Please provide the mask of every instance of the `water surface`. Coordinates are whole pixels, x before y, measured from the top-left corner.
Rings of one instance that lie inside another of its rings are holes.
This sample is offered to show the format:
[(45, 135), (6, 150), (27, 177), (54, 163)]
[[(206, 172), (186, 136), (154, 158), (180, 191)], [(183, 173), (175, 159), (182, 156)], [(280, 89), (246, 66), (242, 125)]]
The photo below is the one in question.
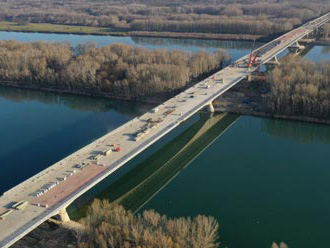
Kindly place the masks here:
[(5, 191), (49, 166), (106, 133), (112, 130), (138, 115), (140, 115), (151, 108), (150, 105), (96, 98), (68, 95), (63, 95), (2, 87), (0, 89), (0, 169), (6, 173), (0, 173), (0, 193)]
[(146, 205), (143, 209), (154, 209), (159, 212), (173, 217), (184, 216), (194, 216), (200, 213), (216, 217), (220, 224), (220, 234), (222, 242), (232, 248), (249, 247), (270, 247), (272, 241), (279, 241), (283, 240), (288, 243), (290, 247), (314, 247), (315, 243), (319, 248), (328, 247), (328, 227), (330, 223), (329, 211), (330, 207), (330, 167), (328, 161), (330, 135), (330, 127), (325, 126), (279, 120), (273, 120), (251, 117), (241, 117), (220, 137), (206, 150), (201, 154)]
[(192, 39), (163, 38), (141, 37), (126, 37), (104, 36), (83, 35), (65, 34), (56, 34), (34, 33), (6, 32), (0, 30), (0, 40), (15, 40), (25, 42), (32, 42), (37, 41), (52, 42), (69, 43), (74, 47), (80, 44), (94, 43), (96, 46), (100, 47), (117, 43), (121, 43), (129, 45), (141, 46), (150, 49), (161, 49), (178, 50), (192, 52), (202, 51), (213, 52), (219, 49), (225, 49), (232, 55), (233, 59), (239, 58), (246, 54), (253, 47), (253, 43), (249, 41), (226, 41), (214, 40)]

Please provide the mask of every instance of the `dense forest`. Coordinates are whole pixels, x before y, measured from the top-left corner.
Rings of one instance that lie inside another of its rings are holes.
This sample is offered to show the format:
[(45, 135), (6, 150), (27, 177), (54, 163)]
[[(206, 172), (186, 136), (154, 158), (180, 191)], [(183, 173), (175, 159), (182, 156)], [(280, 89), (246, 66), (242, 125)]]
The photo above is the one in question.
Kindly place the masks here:
[(289, 30), (298, 25), (325, 12), (330, 10), (330, 3), (326, 0), (293, 0), (289, 1), (281, 0), (238, 0), (234, 1), (224, 0), (209, 0), (205, 1), (185, 0), (170, 0), (166, 1), (156, 0), (128, 0), (124, 1), (110, 0), (81, 0), (77, 1), (71, 0), (0, 0), (0, 21), (15, 21), (19, 23), (41, 23), (64, 24), (104, 27), (115, 30), (149, 32), (164, 32), (234, 34), (259, 35), (265, 36)]
[(280, 62), (282, 63), (268, 74), (268, 83), (270, 88), (270, 92), (264, 96), (265, 101), (272, 113), (285, 115), (317, 118), (323, 120), (330, 120), (330, 64), (326, 62), (315, 63), (310, 61), (305, 60), (299, 57), (292, 56), (288, 56)]
[(170, 219), (151, 210), (144, 211), (142, 214), (134, 215), (129, 211), (118, 205), (109, 203), (108, 201), (95, 200), (89, 208), (87, 217), (84, 221), (84, 226), (86, 226), (86, 232), (83, 236), (78, 247), (101, 248), (146, 248), (150, 247), (157, 248), (175, 248), (179, 247), (200, 248), (214, 248), (218, 247), (217, 239), (219, 226), (217, 222), (213, 217), (199, 216), (192, 218), (184, 218)]
[(67, 90), (74, 93), (84, 92), (92, 94), (97, 93), (110, 96), (118, 96), (134, 97), (154, 95), (158, 93), (167, 93), (184, 88), (195, 79), (218, 68), (222, 63), (230, 58), (226, 52), (219, 50), (211, 54), (205, 52), (189, 53), (177, 51), (155, 50), (149, 50), (139, 47), (135, 47), (119, 44), (98, 48), (91, 44), (81, 45), (74, 49), (67, 44), (45, 43), (41, 42), (29, 43), (24, 43), (13, 41), (0, 41), (0, 84), (14, 83), (18, 86), (25, 86), (36, 88)]

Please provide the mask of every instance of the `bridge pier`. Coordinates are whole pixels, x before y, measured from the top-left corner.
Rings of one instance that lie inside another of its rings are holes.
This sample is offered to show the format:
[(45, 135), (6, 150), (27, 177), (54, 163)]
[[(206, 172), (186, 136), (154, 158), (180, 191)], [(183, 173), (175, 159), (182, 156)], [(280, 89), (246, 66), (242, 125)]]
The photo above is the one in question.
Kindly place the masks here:
[(268, 64), (279, 65), (280, 63), (277, 58), (277, 56), (274, 56), (271, 60), (266, 63)]
[(323, 37), (324, 35), (325, 29), (324, 31), (324, 26), (321, 26), (316, 29), (317, 31), (317, 36), (319, 37)]
[(248, 82), (251, 82), (252, 80), (252, 75), (250, 73), (247, 77)]
[(60, 210), (57, 216), (58, 216), (60, 221), (63, 222), (69, 222), (70, 220), (70, 218), (66, 210), (66, 208), (64, 208)]
[(302, 45), (301, 46), (297, 40), (295, 43), (296, 44), (294, 44), (289, 47), (288, 48), (291, 54), (292, 52), (295, 55), (299, 55), (306, 47)]
[(272, 69), (276, 66), (280, 64), (280, 63), (275, 55), (271, 60), (265, 63), (266, 68), (268, 69), (266, 70), (270, 70)]
[(211, 113), (214, 113), (215, 111), (214, 107), (212, 102), (210, 102), (207, 106), (207, 111)]

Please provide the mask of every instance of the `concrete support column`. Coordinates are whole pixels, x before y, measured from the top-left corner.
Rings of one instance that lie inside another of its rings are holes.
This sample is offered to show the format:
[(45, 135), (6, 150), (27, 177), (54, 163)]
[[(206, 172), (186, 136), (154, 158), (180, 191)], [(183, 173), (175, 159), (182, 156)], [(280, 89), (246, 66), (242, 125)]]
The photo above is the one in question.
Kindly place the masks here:
[(65, 208), (64, 208), (60, 210), (58, 214), (59, 218), (59, 220), (63, 222), (67, 222), (70, 221), (70, 218)]
[(291, 53), (295, 55), (297, 55), (301, 53), (305, 48), (306, 47), (302, 45), (301, 46), (297, 40), (294, 44), (289, 47), (288, 48), (290, 52)]
[(250, 73), (247, 77), (248, 82), (251, 82), (252, 80), (252, 75)]
[(213, 113), (215, 112), (214, 107), (211, 101), (207, 106), (207, 108), (208, 112)]
[(275, 55), (271, 60), (266, 63), (266, 66), (270, 66), (268, 67), (279, 65), (280, 63)]

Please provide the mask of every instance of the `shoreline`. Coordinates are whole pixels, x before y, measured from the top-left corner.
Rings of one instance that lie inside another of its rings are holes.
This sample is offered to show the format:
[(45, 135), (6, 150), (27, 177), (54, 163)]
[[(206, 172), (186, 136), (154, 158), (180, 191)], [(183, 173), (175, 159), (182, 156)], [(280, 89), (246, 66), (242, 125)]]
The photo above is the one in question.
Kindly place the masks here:
[[(249, 42), (253, 41), (265, 43), (270, 41), (275, 37), (273, 36), (250, 35), (230, 34), (223, 34), (201, 33), (182, 33), (160, 32), (148, 32), (140, 31), (116, 32), (110, 32), (106, 33), (100, 32), (66, 32), (62, 31), (30, 30), (18, 30), (0, 29), (0, 32), (30, 33), (43, 34), (51, 34), (70, 35), (93, 36), (101, 36), (124, 37), (135, 37), (158, 38), (186, 39), (210, 40), (223, 41), (236, 41)], [(311, 45), (330, 46), (330, 41), (317, 40), (309, 43)]]
[[(58, 24), (42, 23), (29, 23), (25, 25), (20, 25), (14, 22), (0, 22), (0, 31), (5, 32), (37, 33), (54, 34), (62, 34), (85, 35), (106, 36), (129, 37), (142, 37), (165, 38), (177, 38), (214, 40), (223, 40), (246, 41), (254, 41), (254, 40), (262, 42), (271, 40), (273, 35), (265, 36), (261, 35), (239, 34), (221, 34), (205, 33), (163, 32), (148, 31), (112, 30), (107, 31), (105, 27), (93, 27), (89, 26), (69, 25)], [(76, 29), (85, 29), (80, 31)]]
[(173, 97), (188, 88), (211, 75), (217, 71), (223, 68), (223, 66), (230, 62), (225, 60), (221, 66), (208, 72), (200, 75), (195, 78), (190, 79), (185, 86), (179, 89), (175, 89), (169, 92), (163, 92), (155, 94), (152, 96), (128, 96), (120, 95), (122, 96), (117, 96), (108, 92), (105, 93), (101, 92), (87, 90), (77, 89), (78, 90), (70, 89), (66, 89), (46, 87), (42, 87), (39, 85), (31, 85), (27, 83), (21, 83), (16, 81), (0, 80), (0, 87), (8, 87), (20, 89), (25, 89), (42, 92), (48, 92), (60, 94), (65, 94), (78, 96), (97, 97), (107, 99), (120, 100), (124, 101), (137, 102), (149, 104), (161, 104), (170, 98)]
[[(225, 33), (209, 33), (187, 32), (150, 31), (143, 31), (124, 29), (114, 29), (110, 27), (75, 25), (58, 24), (48, 23), (31, 23), (21, 24), (17, 22), (9, 21), (0, 21), (0, 31), (5, 32), (30, 33), (53, 34), (61, 34), (84, 35), (102, 36), (125, 37), (141, 37), (164, 38), (189, 39), (214, 40), (243, 41), (264, 42), (268, 42), (285, 33), (286, 32), (282, 32), (265, 35), (257, 34)], [(330, 45), (330, 38), (327, 39), (322, 38), (316, 41), (310, 43), (314, 45)]]
[[(215, 40), (224, 41), (245, 41), (268, 42), (272, 40), (278, 36), (282, 34), (282, 33), (267, 35), (236, 34), (231, 34), (221, 33), (223, 34), (209, 33), (172, 32), (140, 31), (92, 31), (88, 32), (84, 31), (69, 31), (51, 30), (38, 29), (32, 30), (16, 28), (2, 28), (0, 23), (0, 32), (32, 33), (48, 34), (79, 35), (84, 36), (88, 35), (97, 36), (129, 37), (139, 37), (162, 38), (185, 39)], [(79, 26), (58, 24), (40, 23), (30, 23), (36, 25), (49, 25), (50, 28), (54, 26), (64, 28), (73, 28), (102, 29), (106, 29), (103, 27)], [(330, 46), (330, 40), (328, 41), (321, 39), (308, 44), (317, 45)]]
[(25, 33), (31, 33), (50, 34), (55, 34), (74, 35), (79, 35), (84, 36), (88, 35), (99, 36), (107, 36), (124, 37), (128, 36), (127, 33), (113, 32), (104, 33), (102, 32), (74, 32), (56, 31), (38, 30), (18, 30), (0, 29), (0, 32), (6, 32)]
[[(4, 81), (0, 82), (0, 87), (8, 87), (20, 89), (25, 89), (42, 92), (48, 92), (52, 93), (72, 95), (79, 96), (83, 96), (99, 98), (99, 97), (107, 99), (126, 101), (143, 103), (152, 104), (161, 104), (169, 98), (177, 94), (178, 92), (167, 95), (166, 97), (165, 92), (161, 99), (160, 96), (150, 97), (128, 97), (120, 96), (120, 97), (108, 94), (97, 93), (95, 92), (76, 91), (61, 89), (42, 88), (32, 87), (28, 85), (19, 85), (16, 83), (2, 82)], [(315, 118), (303, 116), (292, 116), (277, 114), (268, 113), (264, 111), (255, 111), (248, 109), (240, 108), (240, 104), (233, 109), (227, 108), (222, 106), (218, 106), (215, 102), (215, 113), (223, 113), (225, 112), (234, 114), (245, 115), (275, 119), (298, 121), (310, 123), (326, 125), (330, 125), (330, 120), (323, 120)], [(231, 100), (228, 101), (232, 105)]]
[[(330, 120), (323, 120), (315, 118), (303, 116), (292, 116), (277, 114), (268, 113), (264, 112), (256, 112), (232, 111), (228, 111), (228, 113), (244, 115), (259, 117), (262, 117), (272, 119), (286, 120), (293, 121), (309, 123), (314, 124), (326, 125), (330, 125)], [(216, 112), (220, 112), (221, 113), (223, 111), (217, 111), (216, 109)]]
[(330, 46), (330, 40), (326, 41), (326, 40), (319, 39), (321, 40), (316, 40), (316, 41), (309, 43), (312, 45), (326, 46)]
[(202, 33), (191, 33), (169, 32), (157, 32), (137, 31), (131, 31), (127, 32), (128, 37), (129, 36), (136, 37), (142, 37), (161, 38), (165, 38), (186, 39), (194, 39), (215, 40), (219, 40), (240, 41), (253, 41), (255, 40), (259, 42), (265, 41), (269, 41), (273, 38), (271, 38), (267, 36), (257, 35), (225, 34)]
[(165, 96), (145, 97), (134, 97), (116, 96), (109, 94), (97, 92), (90, 92), (79, 90), (59, 89), (42, 87), (38, 87), (27, 85), (22, 85), (18, 83), (0, 81), (0, 87), (7, 87), (19, 89), (26, 89), (34, 91), (43, 92), (62, 94), (72, 95), (77, 96), (83, 96), (109, 99), (126, 101), (137, 102), (145, 103), (150, 104), (157, 104), (163, 102), (158, 100), (160, 97), (164, 97), (164, 101), (166, 100)]
[(119, 33), (121, 32), (72, 32), (58, 31), (36, 30), (18, 30), (4, 29), (0, 29), (1, 32), (5, 32), (28, 33), (53, 34), (79, 35), (83, 36), (87, 35), (100, 36), (127, 37), (139, 37), (162, 38), (191, 39), (214, 40), (218, 40), (241, 41), (253, 41), (255, 40), (259, 42), (264, 42), (272, 40), (266, 36), (256, 35), (250, 35), (228, 34), (222, 34), (200, 33), (186, 33), (156, 32), (134, 31), (130, 31)]

